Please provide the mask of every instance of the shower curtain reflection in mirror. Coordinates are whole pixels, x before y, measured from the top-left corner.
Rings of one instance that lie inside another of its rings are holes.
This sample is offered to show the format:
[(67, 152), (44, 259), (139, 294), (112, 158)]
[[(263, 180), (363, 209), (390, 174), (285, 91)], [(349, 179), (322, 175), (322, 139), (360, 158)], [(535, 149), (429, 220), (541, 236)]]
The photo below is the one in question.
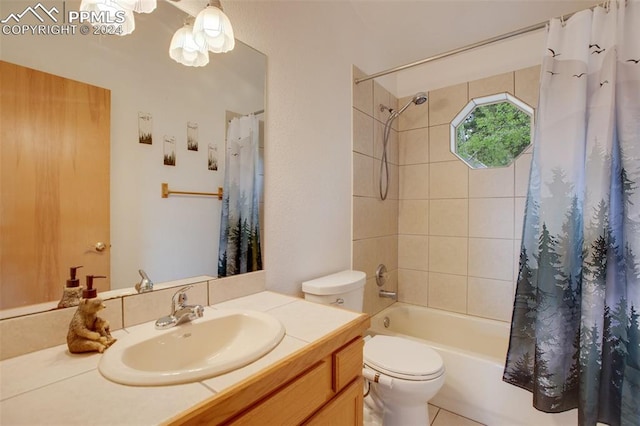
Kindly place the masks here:
[(225, 165), (224, 196), (221, 217), (221, 225), (218, 264), (218, 276), (223, 277), (262, 269), (259, 217), (259, 204), (262, 185), (259, 169), (259, 123), (254, 113), (246, 116), (232, 118), (228, 126)]

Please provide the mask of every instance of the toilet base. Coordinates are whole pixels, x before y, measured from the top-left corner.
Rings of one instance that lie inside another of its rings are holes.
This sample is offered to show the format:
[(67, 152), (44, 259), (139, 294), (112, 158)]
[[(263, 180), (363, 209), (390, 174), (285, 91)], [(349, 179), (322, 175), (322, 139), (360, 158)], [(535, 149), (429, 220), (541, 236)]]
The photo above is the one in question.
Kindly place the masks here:
[(396, 404), (387, 402), (386, 404), (380, 399), (378, 395), (372, 393), (365, 398), (364, 404), (369, 422), (365, 422), (365, 426), (425, 426), (429, 424), (428, 402), (420, 402), (413, 404)]
[(383, 416), (383, 426), (421, 426), (429, 424), (428, 407), (428, 403), (422, 403), (424, 404), (395, 406), (388, 404), (385, 406)]

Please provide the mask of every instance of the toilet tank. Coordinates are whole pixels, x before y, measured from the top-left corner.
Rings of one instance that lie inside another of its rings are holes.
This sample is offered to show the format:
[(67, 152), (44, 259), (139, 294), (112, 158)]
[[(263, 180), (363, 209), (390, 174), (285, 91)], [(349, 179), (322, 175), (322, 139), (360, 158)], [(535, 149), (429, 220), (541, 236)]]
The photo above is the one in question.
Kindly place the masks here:
[(308, 281), (302, 282), (302, 290), (305, 295), (305, 299), (312, 302), (331, 305), (358, 312), (362, 312), (363, 308), (364, 288), (366, 280), (366, 275), (363, 271), (348, 270), (343, 271)]

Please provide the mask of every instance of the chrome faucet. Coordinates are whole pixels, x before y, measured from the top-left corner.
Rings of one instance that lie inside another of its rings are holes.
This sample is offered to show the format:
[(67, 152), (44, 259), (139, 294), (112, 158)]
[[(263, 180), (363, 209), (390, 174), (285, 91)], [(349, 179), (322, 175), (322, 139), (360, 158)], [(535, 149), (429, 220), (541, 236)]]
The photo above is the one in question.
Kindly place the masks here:
[(204, 313), (204, 308), (200, 305), (186, 305), (187, 300), (187, 296), (186, 292), (193, 286), (187, 286), (180, 289), (173, 295), (172, 299), (171, 314), (158, 319), (155, 323), (155, 327), (160, 330), (170, 328), (183, 323), (202, 317)]
[(142, 279), (140, 282), (135, 285), (135, 290), (139, 293), (149, 292), (153, 290), (153, 283), (149, 278), (145, 271), (141, 269), (139, 269), (139, 274), (141, 275)]
[(379, 297), (388, 298), (392, 299), (397, 301), (397, 292), (380, 289), (378, 293), (379, 295)]

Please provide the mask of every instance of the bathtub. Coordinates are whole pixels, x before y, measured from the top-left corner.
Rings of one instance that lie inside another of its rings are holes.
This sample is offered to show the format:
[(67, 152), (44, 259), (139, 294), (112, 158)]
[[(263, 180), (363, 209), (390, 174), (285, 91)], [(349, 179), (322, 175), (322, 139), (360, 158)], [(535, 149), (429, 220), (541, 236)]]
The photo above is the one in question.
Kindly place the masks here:
[(510, 327), (508, 323), (469, 316), (397, 302), (371, 318), (371, 327), (368, 334), (398, 335), (425, 342), (439, 352), (443, 359), (446, 370), (445, 384), (441, 390), (429, 403), (487, 425), (505, 426), (526, 425), (536, 426), (547, 425), (577, 425), (577, 410), (556, 414), (543, 413), (533, 408), (531, 393), (502, 381), (502, 376), (508, 345)]

